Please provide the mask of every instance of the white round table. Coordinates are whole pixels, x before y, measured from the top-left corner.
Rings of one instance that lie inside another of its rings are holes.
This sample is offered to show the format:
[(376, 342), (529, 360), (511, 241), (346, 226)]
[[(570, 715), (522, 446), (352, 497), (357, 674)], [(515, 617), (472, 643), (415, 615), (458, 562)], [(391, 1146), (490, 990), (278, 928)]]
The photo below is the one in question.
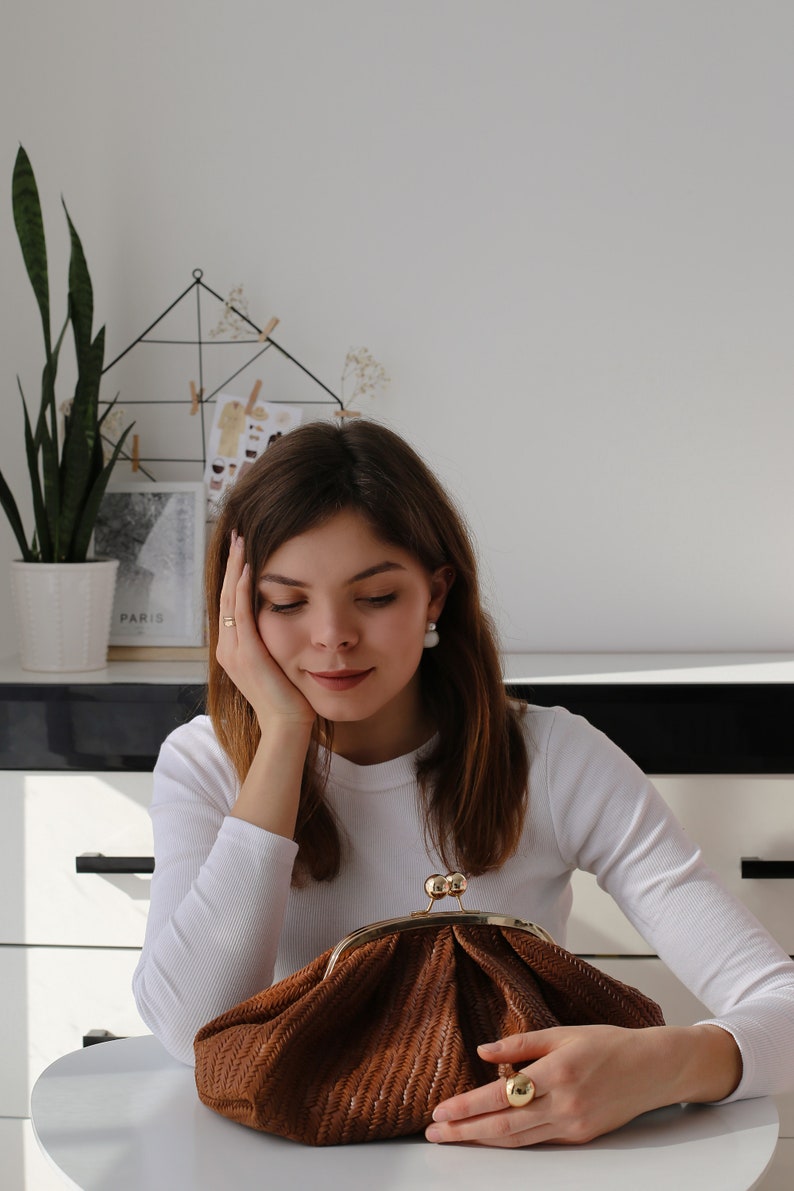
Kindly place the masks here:
[(31, 1115), (38, 1143), (69, 1185), (90, 1191), (281, 1191), (286, 1188), (321, 1187), (326, 1191), (414, 1191), (522, 1186), (558, 1191), (745, 1191), (757, 1185), (774, 1154), (779, 1121), (773, 1100), (764, 1098), (722, 1106), (676, 1106), (647, 1114), (622, 1129), (581, 1147), (545, 1146), (516, 1151), (470, 1146), (437, 1146), (418, 1137), (346, 1147), (312, 1148), (253, 1131), (217, 1115), (198, 1101), (192, 1070), (171, 1058), (154, 1037), (146, 1036), (97, 1044), (57, 1059), (40, 1077), (32, 1092)]

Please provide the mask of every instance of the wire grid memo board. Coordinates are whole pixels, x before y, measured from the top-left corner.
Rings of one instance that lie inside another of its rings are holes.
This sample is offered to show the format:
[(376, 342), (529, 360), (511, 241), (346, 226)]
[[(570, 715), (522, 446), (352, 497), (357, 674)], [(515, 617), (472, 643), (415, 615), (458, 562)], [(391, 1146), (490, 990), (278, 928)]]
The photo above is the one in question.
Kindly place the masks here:
[[(216, 398), (232, 387), (245, 400), (254, 401), (263, 383), (252, 367), (268, 353), (266, 386), (260, 399), (273, 404), (334, 406), (337, 416), (348, 414), (341, 399), (300, 362), (271, 337), (279, 319), (273, 318), (261, 328), (243, 311), (205, 284), (202, 269), (195, 269), (192, 283), (131, 343), (104, 367), (103, 376), (113, 370), (113, 383), (119, 388), (119, 405), (126, 413), (123, 424), (136, 423), (121, 458), (131, 461), (133, 470), (151, 479), (195, 479), (204, 473), (207, 457), (208, 432), (207, 413), (212, 414)], [(206, 305), (211, 299), (218, 327), (207, 331)], [(140, 345), (150, 345), (154, 351), (143, 358), (133, 351)], [(153, 468), (165, 464), (169, 476), (154, 475)]]

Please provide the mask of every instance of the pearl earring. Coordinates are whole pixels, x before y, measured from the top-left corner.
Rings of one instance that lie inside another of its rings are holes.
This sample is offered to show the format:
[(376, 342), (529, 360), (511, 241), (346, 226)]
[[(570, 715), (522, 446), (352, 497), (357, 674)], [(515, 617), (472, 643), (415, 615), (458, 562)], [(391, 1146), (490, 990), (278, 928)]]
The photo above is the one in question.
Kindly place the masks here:
[(436, 631), (437, 627), (435, 622), (430, 621), (429, 620), (424, 638), (424, 648), (427, 649), (433, 648), (437, 646), (440, 638), (438, 632)]

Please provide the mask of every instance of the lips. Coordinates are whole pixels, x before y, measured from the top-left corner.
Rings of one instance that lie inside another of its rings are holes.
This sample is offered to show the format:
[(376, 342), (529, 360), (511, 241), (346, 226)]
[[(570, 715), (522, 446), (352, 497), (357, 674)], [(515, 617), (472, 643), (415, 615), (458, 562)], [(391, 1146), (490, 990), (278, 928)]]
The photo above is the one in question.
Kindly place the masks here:
[(331, 691), (344, 691), (352, 689), (365, 680), (372, 672), (372, 668), (362, 670), (339, 670), (324, 672), (307, 672), (312, 679), (325, 689)]

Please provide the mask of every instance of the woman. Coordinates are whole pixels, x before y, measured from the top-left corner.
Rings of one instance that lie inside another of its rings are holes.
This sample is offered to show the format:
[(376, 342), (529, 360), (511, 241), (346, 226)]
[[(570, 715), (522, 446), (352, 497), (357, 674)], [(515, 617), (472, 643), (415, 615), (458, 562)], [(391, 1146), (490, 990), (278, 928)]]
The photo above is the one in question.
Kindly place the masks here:
[(550, 1141), (580, 1142), (616, 1128), (645, 1110), (680, 1101), (713, 1101), (785, 1090), (794, 1072), (794, 965), (752, 917), (721, 888), (641, 771), (595, 729), (561, 709), (519, 707), (505, 698), (492, 626), (481, 608), (474, 554), (458, 513), (425, 465), (398, 436), (372, 423), (308, 424), (275, 443), (228, 494), (208, 555), (207, 596), (212, 615), (208, 714), (175, 731), (164, 744), (155, 773), (153, 807), (156, 866), (146, 940), (134, 984), (141, 1016), (175, 1056), (192, 1063), (192, 1036), (205, 1021), (299, 968), (361, 924), (416, 910), (425, 878), (433, 871), (466, 871), (481, 906), (537, 921), (564, 943), (573, 869), (593, 871), (655, 950), (716, 1016), (692, 1027), (631, 1030), (597, 1026), (552, 1029), (505, 1039), (484, 1039), (484, 1059), (531, 1068), (537, 1096), (527, 1107), (509, 1107), (502, 1079), (438, 1105), (428, 1139), (518, 1146)]

